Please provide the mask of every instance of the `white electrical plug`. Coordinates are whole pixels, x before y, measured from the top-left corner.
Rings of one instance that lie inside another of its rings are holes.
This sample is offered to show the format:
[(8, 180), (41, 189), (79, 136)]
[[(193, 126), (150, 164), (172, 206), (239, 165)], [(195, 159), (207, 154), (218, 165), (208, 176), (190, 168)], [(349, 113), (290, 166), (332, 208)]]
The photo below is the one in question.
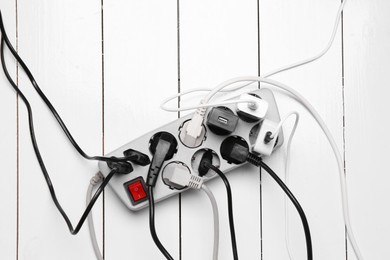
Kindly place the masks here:
[(205, 115), (207, 108), (203, 107), (196, 109), (191, 119), (185, 126), (181, 140), (187, 146), (192, 148), (200, 145), (204, 138), (205, 132), (203, 125), (203, 122), (205, 118)]
[(174, 188), (178, 189), (182, 189), (186, 187), (189, 187), (195, 189), (199, 189), (202, 187), (203, 183), (203, 178), (195, 175), (191, 174), (188, 168), (185, 166), (181, 164), (175, 163), (171, 163), (166, 166), (163, 172), (163, 181), (168, 185)]
[(253, 147), (253, 152), (260, 154), (260, 155), (269, 156), (272, 154), (277, 138), (277, 134), (274, 138), (270, 138), (272, 134), (273, 134), (277, 131), (278, 127), (278, 123), (273, 122), (273, 121), (268, 119), (264, 119), (261, 124), (259, 132), (255, 143)]
[(249, 93), (245, 93), (240, 96), (240, 100), (247, 100), (250, 102), (244, 103), (237, 103), (237, 112), (240, 117), (241, 118), (245, 121), (250, 121), (248, 122), (257, 121), (262, 119), (266, 116), (268, 109), (269, 105), (268, 102), (255, 95)]

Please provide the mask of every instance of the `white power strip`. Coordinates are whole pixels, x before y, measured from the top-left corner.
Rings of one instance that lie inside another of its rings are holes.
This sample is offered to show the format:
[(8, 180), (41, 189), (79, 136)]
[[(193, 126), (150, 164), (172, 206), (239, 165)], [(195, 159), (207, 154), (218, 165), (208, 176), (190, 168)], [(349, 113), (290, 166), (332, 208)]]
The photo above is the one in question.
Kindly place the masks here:
[[(197, 167), (200, 159), (204, 151), (209, 150), (213, 151), (214, 161), (224, 173), (240, 166), (231, 164), (221, 158), (220, 147), (222, 142), (227, 136), (215, 135), (205, 124), (205, 138), (196, 148), (190, 148), (184, 145), (181, 141), (180, 135), (183, 124), (191, 118), (191, 114), (152, 131), (130, 142), (110, 153), (105, 156), (109, 157), (113, 156), (122, 157), (124, 150), (133, 149), (152, 156), (149, 150), (149, 144), (152, 137), (156, 134), (162, 132), (167, 132), (173, 135), (176, 139), (178, 144), (176, 154), (170, 159), (165, 161), (154, 189), (154, 198), (156, 203), (186, 190), (186, 188), (181, 190), (175, 189), (170, 187), (163, 181), (164, 169), (168, 164), (180, 164), (180, 166), (186, 168), (192, 175), (198, 175)], [(147, 194), (145, 183), (148, 174), (149, 166), (145, 166), (133, 165), (134, 170), (130, 174), (124, 175), (117, 175), (112, 178), (109, 184), (125, 205), (131, 210), (139, 210), (148, 206)], [(241, 137), (252, 147), (261, 127), (261, 122), (255, 122), (249, 123), (240, 119), (235, 130), (231, 135)], [(273, 94), (269, 89), (263, 88), (252, 92), (268, 102), (269, 105), (267, 114), (265, 118), (275, 122), (280, 122), (280, 117), (276, 102)], [(109, 175), (110, 169), (105, 162), (99, 162), (99, 167), (104, 176)], [(283, 144), (283, 135), (281, 131), (275, 149), (279, 147)], [(206, 182), (218, 175), (206, 175)], [(235, 105), (225, 105), (235, 112)]]

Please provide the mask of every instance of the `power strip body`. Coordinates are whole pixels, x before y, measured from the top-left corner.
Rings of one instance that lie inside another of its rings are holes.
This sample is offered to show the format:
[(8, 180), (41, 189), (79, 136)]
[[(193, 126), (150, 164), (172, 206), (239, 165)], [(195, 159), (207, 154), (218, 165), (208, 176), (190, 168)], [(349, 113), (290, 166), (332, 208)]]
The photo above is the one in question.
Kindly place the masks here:
[[(105, 156), (109, 157), (113, 156), (122, 157), (125, 150), (132, 149), (137, 150), (148, 155), (152, 158), (152, 154), (149, 150), (149, 143), (151, 139), (156, 133), (163, 132), (171, 133), (177, 140), (178, 144), (177, 151), (173, 158), (165, 162), (163, 166), (154, 189), (154, 198), (156, 203), (187, 190), (187, 188), (179, 190), (170, 187), (163, 182), (164, 167), (171, 163), (179, 163), (188, 168), (191, 174), (198, 175), (197, 169), (192, 166), (197, 157), (195, 154), (205, 150), (212, 150), (219, 164), (219, 169), (226, 173), (240, 166), (238, 165), (230, 164), (222, 158), (220, 151), (220, 146), (223, 140), (228, 137), (214, 134), (205, 124), (206, 135), (202, 144), (195, 148), (190, 148), (186, 146), (181, 142), (179, 137), (183, 124), (191, 118), (193, 114), (190, 114), (152, 131), (126, 144)], [(133, 164), (134, 171), (126, 175), (117, 175), (112, 178), (109, 184), (110, 186), (121, 200), (130, 210), (136, 211), (148, 206), (148, 201), (146, 200), (136, 203), (132, 200), (126, 185), (136, 179), (146, 181), (149, 165), (145, 166), (141, 166)], [(261, 126), (260, 122), (249, 123), (240, 119), (234, 132), (230, 136), (238, 136), (244, 139), (252, 147)], [(273, 93), (268, 88), (263, 88), (252, 92), (268, 102), (269, 106), (266, 118), (275, 122), (280, 122), (280, 117), (276, 102)], [(100, 161), (99, 166), (101, 173), (105, 176), (109, 175), (110, 169), (105, 162)], [(276, 149), (283, 144), (283, 133), (281, 130), (275, 148)], [(205, 182), (217, 176), (216, 174), (211, 175), (207, 174)], [(233, 105), (225, 105), (233, 111), (237, 108)]]

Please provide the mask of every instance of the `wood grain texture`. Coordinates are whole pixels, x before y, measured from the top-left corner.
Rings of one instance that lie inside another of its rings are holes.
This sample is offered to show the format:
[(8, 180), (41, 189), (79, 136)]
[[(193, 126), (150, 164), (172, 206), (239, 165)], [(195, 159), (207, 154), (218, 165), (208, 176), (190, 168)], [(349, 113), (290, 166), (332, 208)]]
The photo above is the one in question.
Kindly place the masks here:
[[(44, 1), (2, 0), (0, 6), (11, 41), (16, 45), (16, 31), (19, 52), (81, 146), (89, 155), (107, 153), (149, 131), (177, 118), (179, 114), (160, 111), (158, 106), (162, 99), (170, 95), (196, 87), (212, 87), (224, 80), (237, 76), (262, 74), (278, 67), (318, 53), (328, 42), (340, 0), (298, 0), (156, 1), (97, 0), (77, 1)], [(390, 194), (385, 164), (390, 141), (387, 135), (390, 129), (386, 122), (388, 109), (386, 79), (388, 67), (390, 35), (388, 10), (390, 5), (386, 0), (371, 1), (349, 0), (344, 14), (343, 33), (339, 30), (332, 48), (323, 58), (311, 64), (273, 77), (295, 88), (311, 102), (326, 122), (345, 158), (352, 222), (357, 240), (366, 259), (385, 259), (389, 255), (388, 240), (390, 211), (387, 200)], [(70, 235), (65, 223), (54, 206), (32, 148), (28, 130), (26, 108), (20, 100), (18, 117), (16, 96), (0, 72), (0, 117), (3, 121), (0, 128), (0, 156), (3, 169), (2, 188), (0, 192), (0, 246), (3, 259), (95, 259), (86, 225), (76, 237)], [(282, 117), (293, 109), (301, 112), (301, 120), (293, 143), (290, 187), (304, 208), (312, 231), (314, 258), (318, 260), (333, 259), (337, 260), (356, 259), (346, 241), (342, 213), (338, 172), (332, 151), (322, 132), (308, 113), (291, 99), (275, 92)], [(240, 259), (288, 259), (284, 238), (283, 192), (265, 172), (248, 166), (228, 174), (233, 191), (237, 239)], [(19, 71), (20, 86), (32, 103), (38, 141), (60, 201), (75, 225), (84, 209), (85, 195), (89, 180), (97, 170), (97, 162), (86, 162), (73, 149), (52, 116), (33, 89), (25, 75)], [(202, 192), (190, 191), (156, 205), (156, 226), (159, 237), (174, 258), (183, 260), (210, 259), (212, 251), (212, 221), (211, 208), (207, 198)], [(123, 206), (112, 190), (106, 189), (104, 202), (100, 199), (93, 210), (100, 247), (104, 249), (105, 259), (164, 259), (151, 239), (148, 224), (148, 210), (133, 213)], [(217, 199), (220, 212), (220, 259), (232, 259), (225, 188), (220, 180), (215, 179), (209, 185)], [(290, 206), (290, 235), (294, 259), (305, 259), (306, 255), (302, 225), (294, 209)], [(280, 175), (284, 176), (284, 148), (265, 161)], [(7, 54), (11, 74), (16, 78), (16, 66), (12, 58)], [(292, 120), (285, 126), (285, 138), (291, 130)], [(380, 140), (369, 138), (374, 133)], [(186, 100), (182, 100), (180, 106), (188, 104)]]
[[(0, 160), (2, 167), (0, 197), (1, 214), (0, 215), (0, 247), (3, 255), (10, 259), (16, 259), (17, 255), (17, 206), (17, 184), (18, 180), (17, 163), (17, 104), (16, 95), (14, 91), (8, 83), (1, 67), (0, 78), (0, 102), (1, 106), (0, 113), (0, 118), (2, 121), (0, 128)], [(16, 42), (16, 7), (14, 1), (9, 1), (1, 5), (1, 9), (3, 20), (7, 27), (7, 33), (10, 40), (14, 45)], [(11, 76), (16, 80), (16, 64), (7, 51), (6, 59), (9, 71)]]
[[(87, 153), (98, 155), (102, 150), (101, 108), (102, 104), (101, 91), (101, 67), (100, 4), (95, 1), (69, 1), (65, 2), (47, 1), (33, 2), (20, 0), (18, 4), (19, 28), (19, 51), (44, 91), (55, 106), (75, 138)], [(53, 203), (33, 151), (29, 134), (25, 107), (21, 104), (20, 115), (20, 219), (19, 232), (20, 238), (19, 259), (92, 259), (94, 254), (90, 245), (87, 229), (83, 228), (77, 236), (70, 235), (66, 225)], [(34, 113), (37, 140), (60, 202), (75, 227), (85, 208), (85, 195), (89, 180), (97, 170), (96, 162), (87, 162), (78, 155), (68, 141), (52, 116), (34, 91), (25, 75), (20, 73), (20, 86), (30, 100)], [(97, 229), (101, 230), (101, 221), (97, 217), (96, 221)], [(102, 203), (97, 203), (95, 210), (102, 209)]]
[[(352, 223), (355, 228), (355, 234), (361, 247), (363, 256), (367, 259), (386, 259), (390, 253), (388, 247), (390, 227), (389, 221), (390, 213), (388, 199), (390, 195), (389, 177), (387, 167), (388, 153), (390, 146), (390, 139), (388, 134), (390, 130), (390, 125), (387, 120), (389, 108), (388, 97), (390, 93), (387, 81), (390, 62), (389, 46), (390, 40), (389, 17), (390, 3), (386, 1), (350, 1), (347, 6), (344, 17), (345, 92), (346, 154), (346, 167), (348, 187), (350, 194)], [(353, 254), (349, 253), (349, 259), (356, 259)], [(371, 138), (372, 134), (379, 138), (375, 140)]]
[[(165, 113), (159, 109), (159, 104), (164, 96), (173, 93), (177, 93), (178, 86), (177, 73), (177, 40), (176, 1), (122, 1), (105, 0), (104, 5), (104, 56), (105, 72), (104, 76), (105, 88), (104, 96), (105, 104), (105, 151), (109, 152), (149, 131), (177, 118), (177, 113)], [(135, 259), (163, 259), (162, 255), (154, 244), (149, 231), (148, 210), (143, 210), (137, 213), (131, 212), (120, 202), (115, 194), (109, 191), (106, 197), (106, 216), (105, 221), (106, 243), (106, 259), (121, 259), (129, 255)], [(179, 207), (178, 196), (156, 205), (156, 229), (161, 242), (175, 259), (179, 259)]]
[[(295, 110), (301, 113), (301, 119), (293, 144), (291, 156), (291, 169), (290, 188), (296, 196), (304, 209), (308, 219), (312, 234), (314, 259), (345, 259), (345, 243), (338, 173), (334, 156), (330, 147), (325, 137), (316, 123), (304, 109), (291, 100), (278, 95), (277, 100), (282, 117), (290, 111)], [(262, 74), (284, 65), (312, 56), (320, 52), (328, 42), (339, 5), (339, 1), (322, 1), (318, 0), (286, 1), (260, 1), (260, 70)], [(321, 59), (309, 65), (276, 75), (273, 78), (293, 87), (308, 99), (314, 106), (327, 124), (334, 136), (339, 148), (343, 148), (342, 62), (341, 57), (341, 32), (339, 31), (332, 47), (328, 54)], [(284, 241), (284, 218), (283, 193), (270, 177), (264, 172), (262, 181), (263, 229), (263, 259), (288, 259), (287, 252)], [(293, 206), (290, 206), (290, 237), (293, 256), (297, 259), (306, 259), (304, 236), (300, 220)], [(283, 160), (283, 153), (281, 149), (266, 162), (282, 176), (284, 171)], [(293, 119), (286, 126), (285, 136), (290, 132)]]
[[(227, 1), (180, 1), (180, 90), (184, 91), (197, 87), (207, 87), (211, 88), (223, 81), (235, 76), (250, 75), (257, 75), (258, 69), (258, 59), (257, 2), (253, 0), (238, 1), (231, 0)], [(232, 172), (227, 175), (231, 185), (233, 196), (233, 204), (238, 251), (240, 259), (259, 259), (261, 255), (260, 226), (260, 178), (258, 169), (248, 166)], [(182, 194), (182, 221), (183, 259), (211, 259), (213, 240), (213, 222), (210, 203), (205, 195), (195, 191)], [(233, 259), (232, 253), (227, 208), (226, 192), (225, 187), (220, 179), (216, 179), (208, 184), (217, 199), (220, 213), (220, 259)], [(194, 248), (204, 248), (204, 250), (194, 250)], [(188, 106), (184, 102), (180, 106)]]

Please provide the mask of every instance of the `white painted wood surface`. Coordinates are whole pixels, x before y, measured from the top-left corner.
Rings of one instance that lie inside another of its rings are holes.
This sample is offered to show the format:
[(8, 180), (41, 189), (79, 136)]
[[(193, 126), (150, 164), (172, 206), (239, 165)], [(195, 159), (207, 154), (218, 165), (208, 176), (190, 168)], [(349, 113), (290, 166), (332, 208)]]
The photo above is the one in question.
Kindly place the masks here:
[[(313, 0), (143, 1), (44, 1), (0, 0), (0, 6), (9, 36), (32, 71), (41, 87), (56, 107), (76, 139), (88, 154), (97, 155), (113, 150), (122, 144), (177, 117), (177, 113), (159, 111), (158, 104), (166, 96), (195, 87), (211, 87), (224, 80), (235, 76), (263, 74), (275, 68), (318, 53), (328, 41), (339, 4), (338, 0)], [(387, 136), (389, 125), (386, 120), (388, 109), (386, 79), (388, 69), (390, 34), (389, 2), (382, 0), (372, 1), (348, 0), (343, 21), (334, 43), (328, 54), (313, 64), (275, 76), (279, 80), (294, 87), (312, 102), (327, 123), (346, 159), (346, 171), (350, 194), (352, 224), (365, 259), (387, 259), (390, 210), (387, 201), (390, 193), (386, 162), (390, 140)], [(34, 155), (29, 137), (26, 110), (20, 99), (17, 107), (16, 96), (0, 72), (0, 89), (1, 118), (0, 139), (3, 176), (0, 192), (0, 247), (3, 259), (94, 259), (86, 225), (76, 237), (70, 235), (64, 222), (54, 206)], [(291, 110), (298, 110), (302, 117), (292, 149), (291, 188), (305, 209), (311, 226), (315, 259), (355, 259), (350, 247), (346, 243), (341, 211), (339, 180), (335, 160), (327, 141), (314, 121), (303, 108), (290, 99), (276, 93), (282, 116)], [(237, 238), (240, 259), (288, 259), (284, 238), (283, 193), (267, 174), (251, 167), (246, 167), (228, 174), (233, 191)], [(85, 193), (90, 179), (97, 170), (97, 163), (84, 161), (70, 145), (53, 118), (34, 91), (24, 74), (19, 70), (19, 84), (32, 103), (38, 141), (60, 200), (75, 226), (84, 208)], [(203, 193), (189, 192), (156, 205), (157, 231), (161, 240), (176, 260), (211, 259), (212, 229), (211, 208)], [(109, 188), (93, 210), (100, 245), (104, 249), (105, 259), (163, 259), (150, 237), (147, 211), (132, 214), (123, 205)], [(219, 202), (221, 227), (220, 259), (232, 259), (227, 216), (226, 194), (222, 181), (214, 180), (209, 184)], [(300, 220), (291, 206), (290, 230), (294, 259), (305, 259), (304, 239)], [(266, 161), (283, 176), (283, 150)], [(11, 74), (16, 78), (16, 64), (7, 54)], [(369, 136), (380, 136), (379, 141)]]
[[(282, 116), (292, 110), (297, 110), (301, 115), (300, 123), (292, 146), (290, 187), (299, 200), (305, 210), (312, 232), (314, 259), (342, 259), (345, 255), (345, 240), (341, 206), (339, 182), (336, 161), (329, 144), (322, 132), (308, 112), (290, 99), (279, 98), (279, 105)], [(313, 0), (299, 1), (280, 1), (261, 1), (260, 8), (260, 68), (261, 74), (277, 68), (282, 64), (288, 64), (315, 55), (324, 48), (330, 37), (339, 4), (338, 0), (330, 1)], [(339, 31), (332, 47), (328, 54), (320, 60), (312, 64), (277, 75), (273, 77), (291, 86), (303, 94), (314, 106), (323, 117), (333, 135), (339, 147), (343, 148), (342, 62), (341, 31)], [(268, 175), (264, 174), (262, 187), (263, 207), (263, 253), (264, 259), (289, 259), (284, 246), (284, 213), (283, 194), (280, 189)], [(292, 248), (292, 255), (299, 259), (305, 259), (304, 235), (300, 220), (293, 206), (290, 206), (290, 237)], [(271, 165), (280, 172), (284, 171), (283, 160), (283, 152), (279, 151), (269, 160)], [(290, 118), (290, 130), (293, 123)]]
[[(18, 195), (17, 191), (18, 187), (17, 152), (17, 101), (15, 93), (8, 84), (5, 75), (1, 72), (0, 81), (1, 88), (0, 101), (1, 106), (0, 113), (0, 117), (2, 121), (0, 129), (0, 145), (3, 149), (0, 149), (0, 160), (3, 170), (0, 193), (0, 207), (2, 208), (0, 216), (0, 248), (9, 259), (15, 259), (17, 255), (18, 211)], [(3, 19), (8, 20), (8, 32), (10, 40), (14, 45), (16, 41), (16, 21), (15, 17), (16, 9), (14, 2), (9, 1), (1, 5), (1, 9), (3, 13)], [(9, 73), (16, 79), (16, 65), (11, 63), (9, 67)], [(10, 58), (11, 54), (6, 57)]]
[[(344, 18), (345, 87), (346, 161), (346, 166), (351, 202), (351, 212), (356, 235), (359, 239), (368, 258), (375, 259), (387, 259), (390, 253), (388, 245), (390, 228), (390, 212), (388, 202), (390, 191), (389, 177), (387, 164), (390, 145), (390, 139), (388, 134), (390, 130), (390, 125), (387, 121), (387, 114), (389, 110), (389, 103), (387, 98), (390, 93), (387, 81), (390, 65), (390, 53), (388, 48), (390, 41), (389, 15), (390, 3), (386, 1), (377, 1), (369, 2), (360, 0), (351, 2), (346, 10)], [(372, 133), (381, 138), (375, 140), (369, 138)], [(353, 255), (349, 254), (349, 259), (356, 259)]]

